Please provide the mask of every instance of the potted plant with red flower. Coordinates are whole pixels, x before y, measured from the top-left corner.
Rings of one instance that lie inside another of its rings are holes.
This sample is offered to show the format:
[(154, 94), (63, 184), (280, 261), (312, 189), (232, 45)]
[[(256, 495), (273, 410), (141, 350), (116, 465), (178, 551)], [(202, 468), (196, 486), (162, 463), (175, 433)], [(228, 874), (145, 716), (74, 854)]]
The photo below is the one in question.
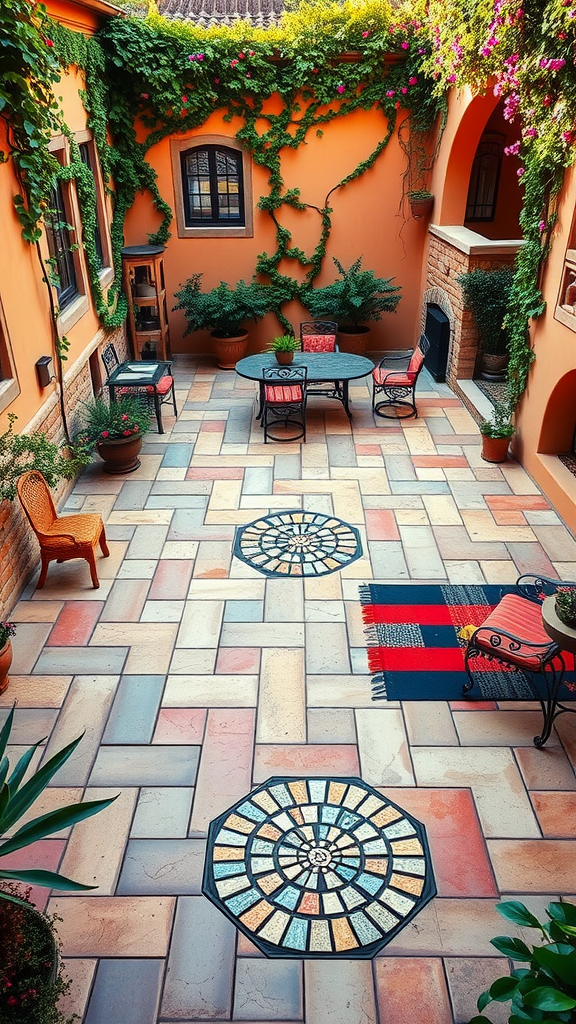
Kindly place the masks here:
[(83, 450), (96, 450), (104, 462), (103, 471), (114, 474), (122, 474), (132, 472), (141, 465), (138, 456), (142, 446), (143, 436), (149, 426), (150, 416), (145, 400), (132, 395), (125, 395), (115, 402), (108, 403), (102, 398), (96, 398), (90, 402), (83, 403), (82, 410), (83, 425), (76, 437), (76, 445)]

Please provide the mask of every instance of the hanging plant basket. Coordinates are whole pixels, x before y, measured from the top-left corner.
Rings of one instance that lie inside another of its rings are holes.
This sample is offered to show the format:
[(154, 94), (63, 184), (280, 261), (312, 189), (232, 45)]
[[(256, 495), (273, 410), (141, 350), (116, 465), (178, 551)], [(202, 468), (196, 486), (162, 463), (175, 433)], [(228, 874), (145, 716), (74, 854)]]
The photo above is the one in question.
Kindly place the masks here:
[(415, 219), (421, 219), (429, 217), (432, 211), (434, 200), (434, 196), (430, 193), (423, 192), (419, 193), (408, 193), (408, 199), (410, 206), (412, 217)]

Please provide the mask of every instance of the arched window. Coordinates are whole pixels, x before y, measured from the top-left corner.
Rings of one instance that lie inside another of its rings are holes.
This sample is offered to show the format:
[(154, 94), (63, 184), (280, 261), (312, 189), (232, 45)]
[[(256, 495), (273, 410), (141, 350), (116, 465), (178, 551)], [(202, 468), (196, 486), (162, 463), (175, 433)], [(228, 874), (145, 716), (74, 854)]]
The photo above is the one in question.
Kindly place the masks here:
[(221, 145), (202, 145), (184, 151), (180, 153), (185, 227), (243, 227), (245, 223), (243, 164), (241, 152)]
[(494, 219), (495, 213), (499, 178), (502, 160), (505, 137), (499, 133), (492, 132), (484, 134), (479, 142), (472, 167), (466, 210), (466, 221), (490, 221)]

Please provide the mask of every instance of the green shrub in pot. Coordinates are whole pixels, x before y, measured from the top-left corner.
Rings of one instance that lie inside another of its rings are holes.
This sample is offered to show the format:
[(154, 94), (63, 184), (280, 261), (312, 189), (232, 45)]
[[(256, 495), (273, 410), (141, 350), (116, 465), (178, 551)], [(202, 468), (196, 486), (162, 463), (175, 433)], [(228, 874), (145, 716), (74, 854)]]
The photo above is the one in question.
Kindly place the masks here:
[(482, 352), (491, 355), (503, 355), (507, 354), (508, 336), (503, 324), (507, 310), (514, 274), (511, 267), (503, 267), (499, 269), (490, 271), (478, 268), (461, 275), (456, 279), (462, 289), (466, 307), (471, 310), (478, 332), (479, 345)]
[(383, 313), (395, 311), (400, 299), (401, 287), (392, 285), (393, 278), (377, 278), (372, 270), (361, 270), (362, 257), (359, 257), (347, 270), (335, 257), (333, 260), (340, 276), (334, 283), (323, 287), (309, 287), (301, 293), (301, 300), (314, 319), (325, 319), (337, 321), (340, 331), (352, 333), (364, 327), (370, 321), (379, 321)]

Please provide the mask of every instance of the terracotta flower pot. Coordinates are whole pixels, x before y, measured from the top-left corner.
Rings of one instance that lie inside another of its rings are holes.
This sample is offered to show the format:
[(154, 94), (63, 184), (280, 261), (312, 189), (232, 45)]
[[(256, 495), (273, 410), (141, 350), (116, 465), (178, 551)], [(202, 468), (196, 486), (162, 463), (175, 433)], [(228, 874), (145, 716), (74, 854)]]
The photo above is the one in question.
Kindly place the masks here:
[(292, 350), (290, 351), (276, 351), (275, 354), (277, 362), (281, 365), (290, 365), (293, 361), (294, 355), (294, 351)]
[(363, 356), (365, 355), (368, 343), (370, 331), (369, 327), (363, 326), (353, 330), (347, 327), (339, 328), (338, 335), (338, 342), (340, 350), (347, 353)]
[(8, 639), (6, 643), (0, 651), (0, 693), (4, 692), (8, 685), (9, 681), (8, 673), (12, 662), (13, 652), (10, 639)]
[(248, 333), (245, 332), (234, 337), (225, 337), (219, 336), (213, 331), (211, 335), (213, 341), (218, 367), (222, 369), (234, 369), (238, 361), (246, 355), (248, 344)]
[(509, 357), (507, 353), (501, 354), (496, 354), (483, 352), (481, 356), (481, 378), (489, 380), (501, 380), (505, 379), (505, 372)]
[(506, 461), (511, 438), (509, 437), (490, 437), (486, 435), (482, 435), (482, 450), (481, 455), (484, 460), (493, 463), (498, 463)]
[(410, 206), (412, 217), (415, 219), (419, 219), (427, 217), (430, 215), (434, 202), (434, 197), (424, 199), (409, 199)]
[(143, 441), (142, 434), (133, 434), (127, 437), (113, 440), (98, 441), (96, 447), (99, 455), (104, 461), (103, 471), (112, 474), (125, 474), (136, 470), (140, 465), (139, 455)]

